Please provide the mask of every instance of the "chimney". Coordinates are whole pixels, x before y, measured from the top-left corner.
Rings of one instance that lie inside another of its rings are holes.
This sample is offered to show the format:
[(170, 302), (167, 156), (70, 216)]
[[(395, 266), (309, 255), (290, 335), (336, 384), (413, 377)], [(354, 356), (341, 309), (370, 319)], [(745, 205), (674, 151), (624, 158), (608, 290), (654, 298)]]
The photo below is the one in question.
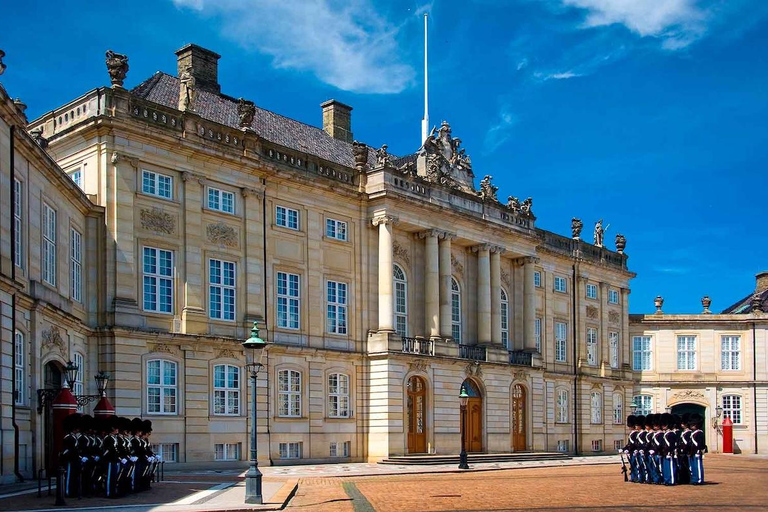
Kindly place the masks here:
[(351, 115), (352, 107), (332, 99), (321, 104), (323, 111), (323, 130), (331, 136), (336, 139), (351, 143), (353, 139), (351, 128)]
[(217, 74), (219, 54), (194, 44), (187, 44), (175, 52), (177, 56), (177, 76), (181, 77), (182, 73), (189, 67), (192, 68), (191, 74), (195, 79), (195, 87), (199, 89), (217, 93), (221, 92)]
[(768, 271), (764, 271), (756, 274), (756, 283), (755, 294), (759, 294), (767, 290), (768, 290)]

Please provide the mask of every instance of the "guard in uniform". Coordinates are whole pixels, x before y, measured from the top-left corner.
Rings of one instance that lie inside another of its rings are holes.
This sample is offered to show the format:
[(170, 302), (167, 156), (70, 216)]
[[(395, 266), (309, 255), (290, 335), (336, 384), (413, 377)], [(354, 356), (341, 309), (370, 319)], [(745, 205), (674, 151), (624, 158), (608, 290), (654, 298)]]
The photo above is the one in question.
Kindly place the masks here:
[(649, 442), (649, 446), (651, 478), (652, 483), (657, 484), (663, 484), (662, 467), (662, 457), (661, 452), (663, 445), (663, 433), (661, 430), (661, 414), (651, 414), (651, 423), (652, 431), (648, 434)]
[(691, 415), (689, 420), (691, 429), (691, 442), (689, 452), (689, 463), (691, 470), (691, 485), (700, 485), (704, 483), (704, 469), (703, 462), (704, 454), (708, 451), (705, 441), (704, 434), (701, 428), (703, 423), (703, 418), (697, 413)]
[(119, 419), (114, 416), (108, 419), (108, 434), (104, 438), (102, 446), (102, 453), (101, 458), (106, 473), (105, 482), (106, 497), (110, 498), (118, 498), (118, 488), (117, 484), (121, 465), (121, 459), (118, 445)]
[(691, 431), (688, 426), (690, 413), (684, 413), (680, 420), (681, 429), (679, 433), (679, 439), (677, 452), (678, 468), (678, 484), (690, 484), (690, 469), (688, 457), (690, 449), (690, 439)]
[(630, 470), (630, 482), (637, 483), (640, 481), (639, 476), (639, 469), (635, 454), (636, 454), (637, 438), (638, 432), (636, 417), (633, 415), (629, 415), (626, 420), (627, 427), (631, 429), (628, 436), (627, 442), (623, 449), (623, 452), (629, 460)]
[(63, 422), (63, 428), (66, 433), (62, 442), (62, 449), (59, 455), (60, 464), (65, 468), (65, 473), (64, 490), (67, 497), (79, 496), (81, 468), (82, 464), (79, 448), (80, 414), (73, 414), (66, 417)]
[(661, 449), (662, 471), (664, 485), (675, 485), (677, 479), (676, 475), (677, 471), (675, 458), (677, 446), (677, 435), (674, 430), (674, 416), (668, 412), (662, 415), (661, 423), (662, 431), (662, 445)]

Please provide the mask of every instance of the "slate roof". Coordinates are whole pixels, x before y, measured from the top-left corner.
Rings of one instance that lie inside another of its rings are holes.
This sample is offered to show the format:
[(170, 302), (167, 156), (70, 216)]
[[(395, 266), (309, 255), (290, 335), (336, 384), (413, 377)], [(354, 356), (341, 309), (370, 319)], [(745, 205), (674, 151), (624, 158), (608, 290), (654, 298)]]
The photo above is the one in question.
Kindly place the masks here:
[[(755, 294), (754, 292), (722, 311), (722, 314), (748, 314), (753, 312), (753, 298)], [(768, 290), (765, 290), (759, 293), (759, 295), (761, 300), (759, 309), (764, 312), (768, 312)]]
[[(260, 137), (285, 147), (295, 149), (347, 167), (354, 167), (354, 159), (352, 151), (352, 144), (333, 138), (321, 129), (274, 113), (256, 106), (256, 111), (251, 127)], [(195, 112), (203, 118), (239, 130), (239, 117), (237, 111), (238, 100), (225, 95), (198, 89), (195, 108)], [(151, 77), (134, 88), (131, 92), (134, 96), (174, 109), (178, 108), (180, 81), (177, 77), (158, 71)], [(369, 164), (374, 165), (376, 160), (374, 147), (369, 149)]]

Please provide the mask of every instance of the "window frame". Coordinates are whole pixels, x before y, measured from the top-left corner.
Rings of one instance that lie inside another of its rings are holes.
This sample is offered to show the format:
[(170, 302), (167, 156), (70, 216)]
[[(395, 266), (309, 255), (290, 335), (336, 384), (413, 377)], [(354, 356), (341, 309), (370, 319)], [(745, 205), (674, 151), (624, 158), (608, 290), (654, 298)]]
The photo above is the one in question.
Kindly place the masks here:
[[(560, 363), (567, 363), (567, 340), (568, 326), (567, 322), (555, 321), (555, 362)], [(562, 331), (562, 335), (561, 337), (560, 326), (563, 326)], [(559, 356), (562, 352), (562, 357)]]
[(608, 294), (608, 303), (611, 304), (619, 304), (620, 302), (619, 295), (619, 291), (614, 289), (609, 289)]
[(654, 395), (641, 393), (639, 394), (633, 395), (633, 403), (639, 403), (637, 410), (637, 414), (646, 416), (653, 412), (653, 403)]
[[(301, 330), (301, 275), (285, 271), (279, 270), (276, 273), (276, 284), (275, 288), (276, 298), (276, 324), (278, 328), (296, 331)], [(281, 275), (283, 276), (284, 284), (281, 284)]]
[(535, 346), (538, 353), (542, 352), (542, 317), (535, 317), (534, 324), (534, 328)]
[(537, 288), (541, 288), (542, 286), (542, 275), (541, 271), (534, 271), (534, 287)]
[(71, 170), (66, 171), (66, 173), (71, 180), (83, 191), (83, 172), (82, 167), (79, 166)]
[[(142, 268), (142, 311), (158, 314), (169, 315), (174, 315), (175, 299), (175, 251), (158, 247), (147, 246), (143, 246), (141, 251), (142, 261), (141, 260)], [(155, 309), (147, 308), (147, 290), (148, 280), (154, 281), (155, 291)], [(163, 310), (160, 291), (163, 287), (162, 282), (169, 281), (167, 287), (169, 294), (169, 307), (167, 311)], [(170, 256), (170, 274), (166, 275), (160, 272), (162, 259), (160, 255), (167, 252)], [(146, 271), (147, 263), (146, 264), (147, 251), (154, 252), (155, 265), (156, 269), (154, 273)]]
[(82, 242), (83, 238), (81, 232), (71, 226), (70, 233), (70, 297), (77, 302), (83, 303), (82, 293), (83, 291), (83, 251)]
[(501, 338), (502, 344), (507, 350), (511, 350), (509, 336), (509, 304), (508, 295), (505, 289), (499, 286), (500, 294), (500, 308)]
[[(279, 459), (302, 459), (303, 443), (299, 441), (300, 442), (280, 442), (278, 446)], [(292, 448), (295, 448), (295, 452), (293, 452)], [(291, 453), (295, 453), (295, 456)]]
[(609, 345), (609, 364), (612, 369), (618, 369), (620, 366), (620, 336), (618, 331), (609, 331), (608, 335)]
[(15, 405), (20, 406), (26, 405), (27, 396), (26, 389), (27, 380), (25, 360), (26, 350), (26, 342), (24, 334), (17, 328), (14, 332), (15, 357), (13, 367), (15, 374), (15, 379), (16, 389), (13, 390), (14, 394), (14, 401)]
[[(637, 335), (632, 337), (632, 365), (633, 371), (651, 371), (653, 368), (652, 336), (646, 335)], [(637, 349), (638, 340), (641, 344), (640, 349)], [(647, 355), (647, 368), (645, 367), (646, 357)], [(647, 342), (647, 350), (644, 344)], [(638, 360), (640, 364), (638, 366)]]
[[(676, 337), (676, 363), (677, 361), (676, 369), (679, 371), (696, 371), (698, 367), (698, 363), (697, 359), (698, 353), (698, 336), (694, 334), (678, 334)], [(681, 350), (681, 342), (686, 343), (686, 345)], [(681, 362), (684, 364), (681, 367)]]
[[(291, 368), (285, 368), (277, 370), (277, 391), (278, 395), (277, 406), (277, 414), (278, 418), (302, 418), (303, 386), (303, 379), (302, 372)], [(285, 381), (281, 381), (283, 373), (286, 375)], [(286, 389), (282, 389), (285, 382)]]
[[(141, 169), (141, 190), (142, 194), (166, 200), (173, 201), (174, 199), (174, 181), (173, 176), (168, 175), (158, 172), (145, 169)], [(168, 195), (164, 195), (161, 191), (164, 185), (161, 187), (161, 181), (166, 178), (168, 181), (167, 185)], [(146, 186), (151, 182), (151, 190)]]
[(24, 242), (23, 232), (24, 224), (23, 219), (24, 215), (23, 202), (23, 182), (14, 177), (14, 187), (13, 192), (15, 201), (14, 202), (13, 220), (15, 227), (14, 237), (15, 247), (13, 256), (15, 265), (20, 268), (24, 268), (23, 262), (24, 254), (23, 240)]
[[(741, 335), (733, 334), (721, 334), (720, 336), (721, 370), (730, 372), (733, 371), (742, 371), (741, 358)], [(726, 341), (730, 344), (726, 349), (725, 345)], [(736, 349), (733, 348), (735, 341)], [(729, 364), (724, 364), (727, 360)]]
[[(219, 462), (226, 461), (237, 461), (241, 460), (242, 452), (241, 443), (214, 443), (214, 460)], [(235, 453), (233, 458), (230, 455), (230, 448), (234, 448)], [(221, 452), (223, 456), (221, 457), (218, 456), (219, 452), (217, 447), (221, 446)]]
[(588, 299), (597, 300), (598, 298), (598, 288), (596, 284), (588, 283), (587, 282), (585, 289), (586, 298)]
[[(216, 416), (240, 416), (242, 411), (241, 404), (241, 370), (239, 366), (227, 363), (218, 363), (213, 366), (213, 409), (212, 414)], [(223, 368), (223, 386), (217, 384), (217, 368)], [(223, 393), (223, 412), (218, 406), (218, 393)], [(234, 373), (235, 377), (234, 385), (231, 385), (230, 373)], [(234, 407), (229, 407), (232, 405), (231, 401), (234, 396)]]
[[(179, 363), (173, 360), (158, 357), (154, 357), (145, 361), (145, 378), (146, 390), (145, 394), (146, 404), (146, 410), (148, 415), (159, 415), (168, 416), (179, 415)], [(158, 388), (158, 401), (159, 411), (150, 410), (150, 389)], [(158, 374), (159, 382), (156, 384), (149, 382), (150, 378), (150, 364), (158, 361)], [(166, 410), (165, 404), (166, 390), (172, 391), (171, 395), (173, 398), (173, 410)], [(174, 384), (165, 384), (165, 367), (172, 367)]]
[(594, 327), (588, 327), (586, 334), (587, 358), (587, 364), (590, 366), (597, 366), (599, 357), (598, 354), (598, 329)]
[[(280, 205), (275, 205), (275, 225), (287, 229), (294, 231), (301, 231), (300, 210)], [(291, 226), (291, 218), (290, 214), (295, 214), (295, 226)]]
[(57, 211), (44, 201), (43, 205), (41, 235), (43, 256), (42, 269), (42, 280), (51, 286), (57, 287)]
[(328, 279), (326, 282), (326, 333), (335, 335), (344, 336), (348, 336), (348, 309), (349, 285), (345, 282)]
[[(347, 419), (351, 417), (351, 413), (350, 406), (351, 402), (350, 397), (350, 384), (351, 380), (349, 375), (341, 372), (333, 372), (328, 374), (326, 380), (327, 384), (328, 410), (328, 418), (337, 419)], [(331, 382), (333, 378), (337, 379), (335, 385)], [(346, 382), (342, 387), (342, 381)]]
[(461, 287), (456, 278), (451, 275), (451, 333), (455, 342), (461, 344), (462, 341), (463, 329), (462, 300), (461, 293)]
[(734, 425), (743, 425), (743, 402), (741, 394), (731, 394), (723, 394), (721, 398), (722, 414), (724, 420), (727, 416), (731, 420)]
[(567, 278), (560, 276), (554, 276), (553, 291), (559, 293), (567, 293)]
[(556, 407), (555, 424), (565, 424), (570, 423), (570, 417), (569, 412), (570, 408), (569, 399), (569, 390), (562, 388), (556, 389)]
[[(236, 215), (236, 204), (235, 193), (215, 187), (207, 186), (206, 189), (206, 208), (210, 210), (232, 215)], [(230, 210), (225, 208), (225, 196), (229, 197)], [(217, 203), (216, 205), (212, 204), (212, 193)]]
[(395, 262), (393, 265), (393, 285), (394, 301), (393, 308), (394, 316), (393, 320), (396, 333), (403, 337), (407, 337), (409, 329), (408, 314), (408, 282), (407, 275), (402, 267)]
[[(345, 242), (349, 241), (348, 230), (348, 222), (328, 217), (326, 219), (325, 236), (330, 239)], [(330, 229), (332, 226), (332, 233)], [(343, 229), (339, 229), (342, 227), (343, 225)]]
[(613, 412), (613, 424), (617, 425), (624, 423), (624, 411), (623, 404), (624, 400), (623, 394), (618, 392), (614, 392), (612, 396)]
[(590, 424), (603, 424), (603, 403), (602, 392), (598, 391), (592, 391), (590, 394)]
[[(209, 318), (213, 320), (232, 322), (236, 321), (237, 313), (237, 262), (212, 257), (208, 259), (208, 302)], [(214, 265), (218, 265), (218, 275), (214, 274)], [(231, 279), (227, 278), (227, 272), (231, 273)], [(215, 305), (214, 297), (219, 297)], [(231, 311), (227, 308), (231, 305)]]

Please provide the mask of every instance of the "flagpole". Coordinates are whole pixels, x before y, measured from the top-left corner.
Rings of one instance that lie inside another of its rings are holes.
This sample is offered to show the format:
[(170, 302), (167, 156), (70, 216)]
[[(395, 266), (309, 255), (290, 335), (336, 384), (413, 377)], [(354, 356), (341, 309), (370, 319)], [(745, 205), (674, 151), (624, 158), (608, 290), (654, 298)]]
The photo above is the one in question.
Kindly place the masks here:
[(428, 13), (424, 12), (424, 17), (424, 116), (422, 120), (422, 134), (419, 146), (421, 146), (427, 138), (429, 130), (428, 97), (428, 57), (427, 50), (428, 52), (427, 37), (427, 25)]

